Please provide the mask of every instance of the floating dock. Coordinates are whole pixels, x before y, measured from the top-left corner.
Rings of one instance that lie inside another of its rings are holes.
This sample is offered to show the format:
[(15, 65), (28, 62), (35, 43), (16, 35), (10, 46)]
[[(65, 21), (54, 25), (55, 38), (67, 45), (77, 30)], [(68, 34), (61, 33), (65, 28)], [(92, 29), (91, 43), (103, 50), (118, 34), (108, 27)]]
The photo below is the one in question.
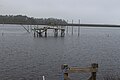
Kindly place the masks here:
[(74, 67), (70, 67), (66, 64), (61, 65), (62, 72), (63, 76), (62, 80), (71, 80), (69, 76), (70, 73), (91, 73), (91, 76), (87, 79), (90, 80), (96, 80), (96, 73), (98, 70), (98, 64), (94, 63), (90, 65), (92, 66), (90, 67), (84, 68)]

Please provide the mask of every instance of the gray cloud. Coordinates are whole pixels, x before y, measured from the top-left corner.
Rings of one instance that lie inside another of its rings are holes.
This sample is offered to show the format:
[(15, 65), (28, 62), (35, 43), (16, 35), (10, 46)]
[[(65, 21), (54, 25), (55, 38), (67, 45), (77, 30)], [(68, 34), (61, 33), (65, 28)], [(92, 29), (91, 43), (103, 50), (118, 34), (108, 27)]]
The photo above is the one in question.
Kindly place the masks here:
[(119, 8), (120, 6), (120, 1), (118, 0), (1, 0), (0, 3), (0, 10), (1, 14), (22, 14), (35, 17), (53, 17), (58, 18), (67, 19), (69, 20), (74, 19), (74, 21), (78, 21), (76, 20), (81, 19), (81, 22), (84, 23), (105, 23), (116, 24), (114, 23), (120, 24), (119, 20), (120, 14)]

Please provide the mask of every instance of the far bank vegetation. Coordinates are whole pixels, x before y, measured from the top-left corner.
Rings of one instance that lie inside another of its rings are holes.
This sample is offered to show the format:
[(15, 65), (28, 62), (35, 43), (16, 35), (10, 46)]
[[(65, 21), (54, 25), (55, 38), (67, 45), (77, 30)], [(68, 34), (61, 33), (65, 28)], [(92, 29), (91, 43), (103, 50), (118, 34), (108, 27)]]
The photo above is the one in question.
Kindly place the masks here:
[(55, 18), (39, 18), (29, 17), (21, 15), (0, 15), (0, 24), (22, 24), (26, 25), (24, 24), (29, 25), (38, 25), (42, 24), (51, 25), (62, 24), (66, 24), (68, 23), (64, 20)]

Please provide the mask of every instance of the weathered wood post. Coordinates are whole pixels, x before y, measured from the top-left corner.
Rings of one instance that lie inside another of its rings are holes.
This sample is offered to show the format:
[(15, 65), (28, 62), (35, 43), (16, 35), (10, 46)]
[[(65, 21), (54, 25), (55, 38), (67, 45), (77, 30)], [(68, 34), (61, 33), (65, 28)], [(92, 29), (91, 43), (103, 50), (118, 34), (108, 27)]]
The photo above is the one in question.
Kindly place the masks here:
[(53, 29), (55, 30), (54, 33), (54, 37), (58, 37), (58, 29)]
[[(80, 34), (80, 26), (78, 26), (78, 37)], [(80, 25), (80, 21), (79, 19), (79, 23)]]
[(42, 33), (40, 28), (39, 33), (39, 37), (42, 37)]
[[(67, 28), (66, 29), (66, 33), (68, 33), (68, 26), (66, 26)], [(67, 22), (68, 24), (68, 19)]]
[(37, 37), (39, 37), (39, 32), (37, 28), (36, 35), (37, 33)]
[(64, 37), (65, 33), (65, 29), (61, 29), (61, 37)]
[[(91, 75), (92, 75), (91, 78), (92, 76), (91, 80), (96, 80), (96, 72), (92, 72)], [(94, 63), (90, 65), (92, 66), (91, 67), (94, 69), (98, 68), (98, 64)]]
[(28, 32), (30, 32), (29, 29), (29, 24), (28, 27)]
[(36, 32), (38, 38), (39, 36), (38, 24), (37, 27)]
[(45, 29), (45, 37), (47, 37), (47, 29)]
[[(73, 26), (72, 27), (72, 36), (73, 34)], [(73, 25), (73, 20), (72, 19), (72, 23)]]
[(32, 25), (30, 25), (30, 32), (32, 32)]
[(34, 37), (36, 37), (35, 31), (35, 27), (34, 30)]
[(68, 78), (68, 73), (66, 73), (67, 69), (69, 69), (68, 65), (67, 64), (63, 64), (61, 67), (63, 74), (63, 79), (66, 80), (70, 80), (69, 76)]

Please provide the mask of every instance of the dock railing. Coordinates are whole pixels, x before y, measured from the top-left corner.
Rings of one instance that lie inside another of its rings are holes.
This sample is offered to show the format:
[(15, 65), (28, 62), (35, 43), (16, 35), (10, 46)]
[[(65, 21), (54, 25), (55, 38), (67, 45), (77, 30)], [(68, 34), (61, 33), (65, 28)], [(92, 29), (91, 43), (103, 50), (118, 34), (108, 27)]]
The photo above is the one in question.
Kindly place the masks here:
[(91, 77), (87, 80), (96, 80), (96, 73), (98, 70), (98, 64), (94, 63), (90, 65), (92, 66), (90, 67), (84, 68), (74, 67), (70, 67), (66, 64), (63, 64), (61, 67), (63, 74), (63, 80), (72, 80), (69, 78), (69, 74), (72, 73), (91, 73)]

